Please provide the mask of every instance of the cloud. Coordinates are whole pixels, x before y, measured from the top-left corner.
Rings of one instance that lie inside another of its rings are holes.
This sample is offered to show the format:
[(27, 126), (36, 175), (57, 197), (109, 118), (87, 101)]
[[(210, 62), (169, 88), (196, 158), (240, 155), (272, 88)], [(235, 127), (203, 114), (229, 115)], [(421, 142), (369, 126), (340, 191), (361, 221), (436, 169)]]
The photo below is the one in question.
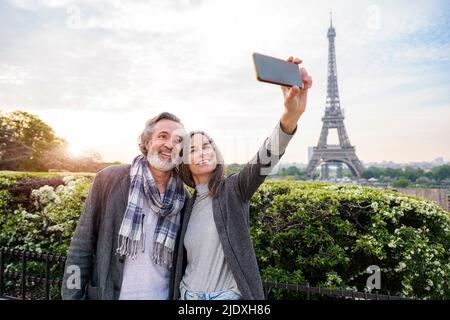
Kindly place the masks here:
[[(367, 114), (378, 112), (377, 121), (391, 118), (392, 114), (412, 113), (421, 114), (425, 108), (446, 115), (450, 107), (448, 66), (450, 50), (448, 24), (448, 4), (444, 1), (415, 2), (397, 1), (325, 1), (315, 4), (305, 1), (201, 1), (197, 0), (157, 1), (97, 1), (15, 0), (2, 5), (0, 16), (0, 39), (0, 107), (7, 110), (25, 109), (46, 117), (65, 134), (73, 136), (68, 130), (79, 130), (69, 120), (72, 114), (83, 114), (89, 122), (102, 121), (102, 114), (108, 115), (112, 124), (103, 129), (110, 132), (110, 139), (135, 144), (135, 132), (114, 130), (122, 118), (136, 125), (160, 111), (169, 110), (180, 116), (189, 128), (202, 128), (224, 136), (224, 144), (243, 136), (252, 137), (245, 148), (232, 153), (230, 158), (242, 163), (258, 147), (257, 136), (268, 134), (280, 116), (283, 106), (279, 88), (255, 81), (251, 57), (254, 51), (282, 57), (292, 54), (300, 56), (314, 80), (314, 87), (309, 96), (308, 110), (302, 118), (302, 129), (283, 159), (306, 162), (306, 148), (317, 143), (325, 103), (328, 41), (326, 35), (329, 24), (329, 11), (333, 10), (333, 22), (337, 31), (336, 42), (338, 77), (342, 106), (345, 110), (350, 140), (358, 142), (357, 149), (370, 161), (378, 157), (374, 153), (366, 152), (359, 137), (367, 137)], [(128, 147), (121, 151), (101, 147), (106, 159), (129, 161), (132, 151)], [(429, 121), (436, 134), (446, 133), (442, 121)], [(406, 119), (397, 117), (397, 125), (407, 131)], [(93, 125), (85, 127), (93, 135), (97, 134)], [(60, 114), (59, 125), (51, 113)], [(137, 121), (131, 121), (131, 115), (140, 115)], [(421, 133), (414, 131), (410, 135), (417, 138)], [(435, 136), (436, 141), (442, 141), (442, 136)]]

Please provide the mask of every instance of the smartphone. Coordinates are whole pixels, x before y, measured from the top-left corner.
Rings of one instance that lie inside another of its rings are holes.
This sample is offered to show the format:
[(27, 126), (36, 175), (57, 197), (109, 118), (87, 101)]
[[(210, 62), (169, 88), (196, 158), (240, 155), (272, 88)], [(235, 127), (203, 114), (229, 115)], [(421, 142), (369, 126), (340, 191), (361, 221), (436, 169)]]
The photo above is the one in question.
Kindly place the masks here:
[(253, 59), (256, 75), (257, 80), (264, 82), (285, 86), (290, 87), (297, 85), (301, 89), (303, 89), (303, 84), (298, 66), (298, 65), (290, 62), (269, 56), (257, 53), (253, 53)]

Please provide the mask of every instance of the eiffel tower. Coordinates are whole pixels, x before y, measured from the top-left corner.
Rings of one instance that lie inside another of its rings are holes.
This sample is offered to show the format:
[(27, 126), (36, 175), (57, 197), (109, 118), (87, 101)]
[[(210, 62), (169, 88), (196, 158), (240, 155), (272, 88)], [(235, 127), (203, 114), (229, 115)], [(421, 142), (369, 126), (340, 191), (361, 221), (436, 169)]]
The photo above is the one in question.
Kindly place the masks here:
[[(313, 148), (313, 152), (307, 167), (307, 175), (312, 178), (317, 167), (321, 164), (321, 179), (329, 179), (329, 166), (333, 165), (337, 167), (337, 176), (342, 178), (342, 165), (346, 164), (354, 176), (360, 178), (364, 170), (364, 167), (356, 155), (355, 151), (355, 147), (351, 145), (343, 122), (344, 117), (340, 107), (340, 102), (338, 90), (336, 61), (335, 46), (335, 38), (336, 34), (335, 29), (332, 24), (332, 19), (330, 16), (330, 25), (327, 35), (329, 41), (328, 62), (328, 74), (327, 93), (325, 113), (324, 117), (322, 118), (323, 124), (319, 140), (317, 146)], [(327, 140), (329, 129), (337, 129), (339, 141), (339, 145), (333, 145), (327, 144)]]

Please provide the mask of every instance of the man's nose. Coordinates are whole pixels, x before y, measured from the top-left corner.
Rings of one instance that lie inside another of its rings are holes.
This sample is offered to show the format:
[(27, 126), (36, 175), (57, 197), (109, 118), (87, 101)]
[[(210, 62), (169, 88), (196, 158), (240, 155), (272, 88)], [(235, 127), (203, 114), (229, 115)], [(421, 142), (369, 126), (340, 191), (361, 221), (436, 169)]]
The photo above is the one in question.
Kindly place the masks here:
[(172, 151), (173, 147), (174, 149), (175, 143), (171, 140), (167, 140), (164, 144), (164, 146)]

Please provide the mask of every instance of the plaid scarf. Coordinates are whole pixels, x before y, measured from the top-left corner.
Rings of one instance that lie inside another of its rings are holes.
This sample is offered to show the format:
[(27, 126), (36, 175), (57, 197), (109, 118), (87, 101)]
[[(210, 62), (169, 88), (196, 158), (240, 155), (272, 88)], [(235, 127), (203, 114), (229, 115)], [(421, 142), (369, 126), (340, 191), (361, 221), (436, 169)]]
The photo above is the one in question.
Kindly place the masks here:
[(131, 182), (127, 206), (119, 233), (119, 241), (117, 253), (135, 259), (137, 255), (138, 250), (145, 251), (145, 233), (143, 223), (145, 214), (143, 210), (144, 201), (148, 201), (153, 212), (158, 215), (158, 219), (154, 236), (154, 242), (153, 259), (156, 264), (162, 265), (163, 263), (171, 267), (174, 247), (176, 238), (180, 225), (180, 212), (184, 204), (185, 198), (184, 188), (181, 180), (175, 172), (171, 173), (162, 202), (158, 189), (149, 169), (147, 159), (142, 155), (135, 157), (132, 163), (130, 173)]

